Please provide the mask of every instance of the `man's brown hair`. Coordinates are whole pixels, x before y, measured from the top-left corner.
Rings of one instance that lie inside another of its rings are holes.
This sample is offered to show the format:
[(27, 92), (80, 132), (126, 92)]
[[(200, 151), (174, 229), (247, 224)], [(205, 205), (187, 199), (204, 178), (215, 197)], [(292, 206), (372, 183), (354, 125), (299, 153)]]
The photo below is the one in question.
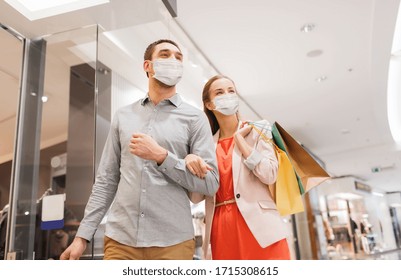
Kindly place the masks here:
[(181, 51), (181, 50), (177, 43), (169, 39), (160, 39), (150, 44), (146, 49), (144, 55), (144, 60), (151, 60), (152, 58), (153, 53), (156, 46), (162, 43), (169, 43), (175, 46)]

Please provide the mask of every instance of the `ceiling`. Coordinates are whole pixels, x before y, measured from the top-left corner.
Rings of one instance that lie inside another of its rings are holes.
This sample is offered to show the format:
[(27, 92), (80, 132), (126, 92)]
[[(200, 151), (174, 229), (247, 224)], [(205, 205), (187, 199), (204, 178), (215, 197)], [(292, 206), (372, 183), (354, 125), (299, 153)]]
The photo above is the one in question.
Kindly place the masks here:
[[(228, 0), (177, 0), (178, 16), (172, 20), (160, 0), (132, 1), (115, 0), (108, 4), (30, 22), (1, 0), (0, 5), (0, 23), (13, 28), (27, 38), (35, 38), (98, 23), (104, 28), (108, 37), (119, 49), (112, 49), (108, 56), (124, 55), (128, 58), (114, 67), (121, 67), (121, 73), (139, 89), (145, 92), (147, 80), (141, 69), (143, 51), (150, 42), (163, 37), (175, 39), (182, 45), (187, 59), (184, 77), (178, 89), (187, 100), (201, 107), (200, 95), (204, 80), (216, 73), (222, 73), (232, 78), (236, 84), (243, 101), (240, 108), (243, 118), (265, 118), (279, 123), (299, 141), (324, 162), (329, 173), (333, 176), (354, 176), (377, 190), (386, 192), (401, 191), (401, 150), (393, 141), (387, 119), (387, 78), (393, 35), (400, 0), (301, 0), (287, 0), (283, 1), (263, 0), (236, 1)], [(14, 63), (1, 60), (0, 65), (0, 85), (12, 85), (15, 93), (20, 70)], [(11, 39), (0, 32), (3, 49), (10, 52), (7, 58), (16, 57), (21, 49), (4, 47), (10, 39), (16, 46), (20, 45), (16, 39)], [(2, 98), (0, 105), (0, 122), (14, 113), (4, 110), (17, 105), (4, 105), (11, 101)], [(57, 87), (69, 87), (65, 82), (48, 88), (48, 94), (57, 96)], [(314, 24), (312, 32), (301, 32), (301, 27), (306, 24)], [(51, 73), (48, 79), (57, 81), (56, 73)], [(202, 66), (197, 68), (188, 66), (195, 61)], [(371, 173), (373, 167), (378, 167), (382, 172)], [(112, 64), (115, 58), (105, 58), (105, 62)], [(58, 56), (54, 45), (54, 57)], [(326, 77), (322, 82), (319, 77)]]

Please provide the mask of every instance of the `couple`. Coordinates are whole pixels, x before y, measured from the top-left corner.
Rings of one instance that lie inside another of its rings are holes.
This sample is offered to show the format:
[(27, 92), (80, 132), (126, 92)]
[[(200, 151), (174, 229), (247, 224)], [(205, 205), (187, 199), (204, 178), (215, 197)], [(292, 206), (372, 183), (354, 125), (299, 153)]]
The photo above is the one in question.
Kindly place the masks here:
[[(276, 180), (278, 164), (274, 149), (264, 141), (259, 141), (259, 135), (246, 123), (241, 122), (238, 117), (239, 101), (233, 81), (223, 76), (212, 77), (206, 84), (203, 93), (204, 113), (182, 101), (175, 87), (182, 75), (183, 55), (178, 45), (171, 40), (163, 39), (150, 44), (145, 51), (143, 67), (149, 79), (149, 92), (145, 98), (118, 110), (114, 117), (98, 170), (92, 193), (85, 209), (85, 213), (73, 243), (61, 254), (60, 259), (79, 259), (106, 213), (110, 208), (106, 226), (104, 246), (104, 259), (121, 259), (162, 260), (192, 259), (195, 247), (194, 232), (190, 207), (190, 199), (195, 203), (206, 199), (206, 233), (204, 245), (204, 258), (210, 257), (209, 246), (210, 242), (212, 259), (290, 259), (284, 226), (267, 187)], [(258, 123), (268, 126), (266, 121)]]

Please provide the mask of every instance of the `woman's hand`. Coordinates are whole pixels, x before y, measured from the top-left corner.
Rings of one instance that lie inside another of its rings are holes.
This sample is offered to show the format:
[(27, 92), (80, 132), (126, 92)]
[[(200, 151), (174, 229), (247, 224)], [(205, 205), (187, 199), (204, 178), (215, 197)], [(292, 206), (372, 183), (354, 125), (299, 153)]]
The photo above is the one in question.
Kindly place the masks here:
[(241, 125), (241, 128), (234, 134), (241, 135), (242, 137), (246, 137), (249, 134), (252, 129), (252, 126), (250, 125), (243, 125), (245, 124)]
[(252, 151), (252, 147), (250, 147), (247, 143), (244, 138), (249, 134), (252, 129), (252, 126), (248, 125), (246, 125), (238, 130), (234, 135), (234, 139), (235, 143), (241, 152), (244, 158), (247, 159), (249, 155), (250, 155)]
[(212, 170), (212, 168), (207, 164), (205, 162), (202, 158), (194, 154), (188, 154), (185, 158), (185, 160), (186, 166), (191, 173), (202, 179), (204, 179), (206, 175), (208, 170)]

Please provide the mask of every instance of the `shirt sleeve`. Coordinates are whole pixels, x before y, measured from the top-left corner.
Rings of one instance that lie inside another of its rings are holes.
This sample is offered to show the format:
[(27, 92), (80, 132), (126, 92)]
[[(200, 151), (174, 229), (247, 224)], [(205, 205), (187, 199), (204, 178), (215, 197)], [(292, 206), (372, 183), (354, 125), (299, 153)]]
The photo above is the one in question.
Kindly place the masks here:
[(97, 173), (90, 197), (85, 209), (85, 213), (77, 232), (76, 236), (83, 238), (90, 241), (95, 233), (98, 226), (102, 220), (110, 206), (115, 196), (120, 178), (120, 171), (121, 149), (119, 137), (118, 118), (119, 117), (115, 116), (111, 126), (109, 132), (101, 158)]
[(193, 174), (186, 168), (185, 159), (181, 159), (169, 151), (165, 160), (158, 168), (158, 169), (181, 186), (192, 192), (196, 192), (210, 196), (213, 196), (217, 191), (219, 185), (217, 164), (212, 133), (206, 116), (202, 111), (198, 118), (191, 123), (190, 124), (191, 131), (189, 143), (190, 149), (190, 153), (200, 156), (213, 170), (208, 171), (206, 177), (202, 179)]

